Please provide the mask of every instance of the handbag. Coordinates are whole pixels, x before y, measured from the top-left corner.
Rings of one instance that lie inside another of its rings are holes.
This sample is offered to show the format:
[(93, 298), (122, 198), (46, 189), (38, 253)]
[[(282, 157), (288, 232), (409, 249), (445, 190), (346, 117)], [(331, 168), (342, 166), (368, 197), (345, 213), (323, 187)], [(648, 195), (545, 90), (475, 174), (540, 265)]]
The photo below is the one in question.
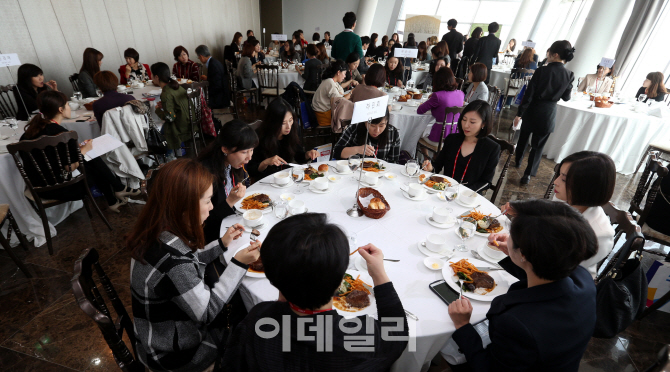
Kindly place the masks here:
[[(645, 240), (642, 234), (638, 232), (627, 239), (619, 252), (615, 262), (609, 272), (596, 283), (597, 294), (596, 299), (596, 324), (593, 337), (600, 338), (611, 338), (627, 328), (645, 309), (648, 285), (644, 271), (640, 263)], [(636, 252), (633, 258), (629, 258), (632, 252)]]
[(154, 124), (150, 121), (149, 128), (147, 134), (146, 140), (148, 148), (151, 152), (158, 154), (166, 154), (168, 150), (168, 146), (167, 142), (165, 138)]

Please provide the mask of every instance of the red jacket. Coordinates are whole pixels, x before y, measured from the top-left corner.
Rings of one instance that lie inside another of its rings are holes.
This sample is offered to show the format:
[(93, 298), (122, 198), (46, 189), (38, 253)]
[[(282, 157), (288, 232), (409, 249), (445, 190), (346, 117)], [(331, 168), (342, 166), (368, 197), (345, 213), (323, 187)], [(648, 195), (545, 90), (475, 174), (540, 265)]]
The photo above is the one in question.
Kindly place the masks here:
[[(125, 85), (127, 84), (127, 80), (125, 76), (126, 66), (128, 64), (123, 64), (125, 65), (120, 66), (119, 70), (118, 70), (120, 74), (120, 83), (121, 85)], [(149, 80), (153, 79), (152, 78), (151, 72), (148, 64), (143, 64), (144, 67), (147, 73)]]

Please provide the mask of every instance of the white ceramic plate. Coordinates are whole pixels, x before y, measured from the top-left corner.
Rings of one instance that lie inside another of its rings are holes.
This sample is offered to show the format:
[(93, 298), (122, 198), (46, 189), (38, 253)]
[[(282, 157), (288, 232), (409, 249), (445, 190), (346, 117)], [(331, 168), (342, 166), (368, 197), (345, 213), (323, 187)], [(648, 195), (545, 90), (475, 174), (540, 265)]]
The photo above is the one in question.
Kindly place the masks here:
[(379, 174), (383, 174), (388, 171), (388, 165), (385, 161), (373, 158), (364, 158), (364, 161), (368, 161), (377, 162), (385, 168), (385, 169), (378, 172), (373, 172)]
[(454, 252), (455, 251), (447, 247), (441, 252), (435, 252), (431, 251), (421, 244), (426, 242), (419, 242), (418, 244), (418, 248), (420, 252), (429, 257), (440, 258), (449, 258), (453, 256)]
[[(481, 295), (470, 292), (463, 291), (463, 295), (471, 299), (476, 300), (489, 302), (499, 295), (507, 293), (509, 289), (509, 285), (499, 272), (501, 271), (492, 271), (487, 273), (494, 279), (496, 286), (493, 290), (485, 295)], [(456, 257), (448, 260), (442, 270), (443, 277), (447, 284), (458, 293), (460, 292), (455, 274), (449, 264), (458, 261), (464, 257)], [(478, 267), (487, 267), (491, 265), (488, 262), (472, 258), (468, 258), (468, 261)]]
[[(431, 270), (440, 270), (444, 267), (445, 263), (444, 261), (438, 258), (432, 257), (425, 257), (423, 261), (425, 266)], [(432, 266), (434, 265), (432, 264), (437, 264), (437, 268)]]
[(269, 184), (273, 187), (281, 189), (286, 188), (293, 186), (294, 186), (295, 183), (293, 182), (289, 182), (289, 183), (285, 185), (281, 185), (274, 183)]
[(335, 307), (334, 307), (339, 314), (346, 318), (352, 318), (357, 317), (363, 315), (368, 315), (376, 317), (377, 311), (376, 301), (373, 288), (373, 283), (372, 279), (366, 271), (347, 270), (346, 273), (350, 275), (355, 279), (360, 275), (360, 278), (364, 283), (370, 285), (367, 287), (371, 293), (369, 296), (370, 301), (370, 305), (364, 309), (359, 311), (353, 312), (343, 311)]
[(428, 193), (424, 193), (422, 197), (413, 197), (408, 194), (409, 193), (401, 189), (403, 196), (408, 199), (414, 201), (423, 201), (429, 198), (429, 194)]
[(308, 188), (311, 191), (318, 194), (324, 194), (329, 193), (333, 190), (331, 189), (333, 188), (329, 187), (325, 190), (319, 190), (312, 186), (314, 184), (309, 184)]
[[(234, 205), (234, 206), (236, 209), (244, 212), (248, 210), (246, 209), (242, 208), (242, 201), (245, 199), (243, 198)], [(266, 208), (261, 210), (264, 214), (270, 213), (272, 211), (272, 207), (268, 205)], [(255, 193), (244, 197), (244, 198), (258, 194), (261, 194), (259, 193)], [(272, 198), (270, 197), (271, 202), (272, 202)]]
[(457, 197), (455, 200), (456, 203), (461, 206), (467, 208), (471, 208), (469, 209), (476, 207), (478, 204), (476, 199), (475, 202), (469, 205), (464, 203)]
[[(459, 184), (453, 179), (447, 176), (441, 175), (436, 175), (447, 179), (450, 183), (452, 188), (453, 187), (457, 185)], [(443, 190), (437, 190), (427, 186), (424, 184), (423, 183), (424, 188), (425, 188), (432, 191), (445, 191)], [(428, 175), (427, 177), (429, 177)]]
[[(252, 271), (247, 270), (246, 275), (246, 276), (254, 278), (266, 278), (266, 275), (263, 273)], [(239, 248), (236, 252), (236, 253), (243, 249), (247, 248), (249, 246), (247, 245), (243, 245), (243, 246)]]
[(439, 223), (433, 220), (430, 219), (433, 218), (429, 215), (426, 215), (425, 220), (431, 225), (435, 227), (443, 229), (447, 229), (452, 227), (456, 224), (457, 220), (454, 218), (453, 222), (449, 223)]

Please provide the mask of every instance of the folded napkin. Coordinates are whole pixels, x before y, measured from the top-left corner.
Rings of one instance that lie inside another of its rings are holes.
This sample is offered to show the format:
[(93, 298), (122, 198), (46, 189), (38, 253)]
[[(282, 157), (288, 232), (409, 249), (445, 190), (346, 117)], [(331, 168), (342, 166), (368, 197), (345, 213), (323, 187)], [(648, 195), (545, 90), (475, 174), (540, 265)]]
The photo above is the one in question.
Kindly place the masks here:
[(653, 116), (661, 118), (669, 118), (670, 116), (670, 110), (663, 104), (655, 106), (649, 109), (648, 114), (649, 116)]
[[(459, 347), (457, 343), (451, 338), (450, 338), (440, 352), (447, 362), (452, 365), (456, 365), (463, 364), (467, 362), (465, 355), (459, 351)], [(489, 324), (488, 320), (486, 320), (474, 325), (475, 329), (480, 336), (482, 340), (483, 347), (486, 348), (491, 342), (489, 334), (488, 326)]]

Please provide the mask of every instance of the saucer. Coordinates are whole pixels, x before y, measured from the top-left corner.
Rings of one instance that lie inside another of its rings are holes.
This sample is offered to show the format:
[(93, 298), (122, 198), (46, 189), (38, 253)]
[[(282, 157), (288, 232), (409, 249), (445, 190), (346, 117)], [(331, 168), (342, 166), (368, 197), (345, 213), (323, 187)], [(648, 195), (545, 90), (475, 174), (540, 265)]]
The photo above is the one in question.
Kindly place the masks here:
[(283, 188), (287, 188), (291, 186), (293, 186), (294, 183), (292, 182), (290, 182), (285, 185), (281, 185), (273, 183), (269, 184), (273, 187), (283, 189)]
[(404, 167), (400, 170), (400, 174), (407, 177), (418, 177), (423, 172), (417, 172), (417, 174), (412, 176), (409, 175), (406, 171)]
[(374, 185), (368, 183), (363, 180), (360, 181), (360, 182), (362, 186), (370, 188), (375, 188), (376, 190), (379, 186), (379, 183), (378, 183)]
[(439, 223), (433, 220), (431, 216), (430, 215), (426, 215), (425, 220), (431, 225), (438, 228), (445, 229), (453, 227), (456, 223), (456, 222), (455, 218), (452, 223)]
[(499, 262), (507, 256), (500, 258), (501, 259), (491, 257), (488, 253), (487, 255), (485, 248), (484, 250), (484, 246), (480, 246), (477, 250), (477, 251), (483, 258), (492, 262), (497, 263)]
[(475, 199), (475, 202), (471, 204), (466, 204), (464, 203), (457, 197), (454, 201), (461, 206), (462, 206), (466, 208), (472, 208), (476, 206), (477, 205), (477, 201)]
[(348, 172), (341, 172), (335, 167), (330, 167), (329, 169), (333, 171), (335, 173), (341, 175), (348, 175), (353, 173), (354, 172), (350, 169), (349, 168)]
[(245, 228), (254, 229), (255, 229), (259, 231), (265, 230), (268, 224), (266, 222), (262, 222), (261, 224), (254, 227), (247, 225), (246, 221), (243, 218), (241, 223)]
[(308, 213), (309, 211), (309, 209), (307, 208), (305, 208), (305, 211), (301, 213), (295, 214), (291, 213), (289, 209), (288, 215), (292, 216), (301, 214)]
[(429, 257), (442, 258), (447, 258), (447, 259), (452, 257), (454, 253), (454, 250), (449, 248), (445, 246), (444, 250), (438, 253), (430, 251), (428, 248), (423, 246), (422, 243), (426, 244), (424, 243), (426, 242), (420, 242), (417, 244), (420, 252)]
[(319, 194), (323, 194), (328, 193), (332, 191), (332, 187), (331, 189), (330, 187), (325, 190), (319, 190), (313, 187), (311, 183), (308, 188), (309, 188), (309, 190), (315, 193)]
[[(429, 256), (424, 258), (423, 262), (426, 267), (432, 270), (442, 270), (442, 269), (445, 264), (445, 262), (439, 258)], [(437, 265), (438, 267), (437, 268), (433, 267), (433, 265)]]
[(407, 192), (401, 189), (402, 192), (404, 197), (410, 200), (415, 201), (423, 201), (427, 199), (428, 199), (429, 195), (428, 193), (424, 193), (422, 197), (419, 198), (410, 196)]

